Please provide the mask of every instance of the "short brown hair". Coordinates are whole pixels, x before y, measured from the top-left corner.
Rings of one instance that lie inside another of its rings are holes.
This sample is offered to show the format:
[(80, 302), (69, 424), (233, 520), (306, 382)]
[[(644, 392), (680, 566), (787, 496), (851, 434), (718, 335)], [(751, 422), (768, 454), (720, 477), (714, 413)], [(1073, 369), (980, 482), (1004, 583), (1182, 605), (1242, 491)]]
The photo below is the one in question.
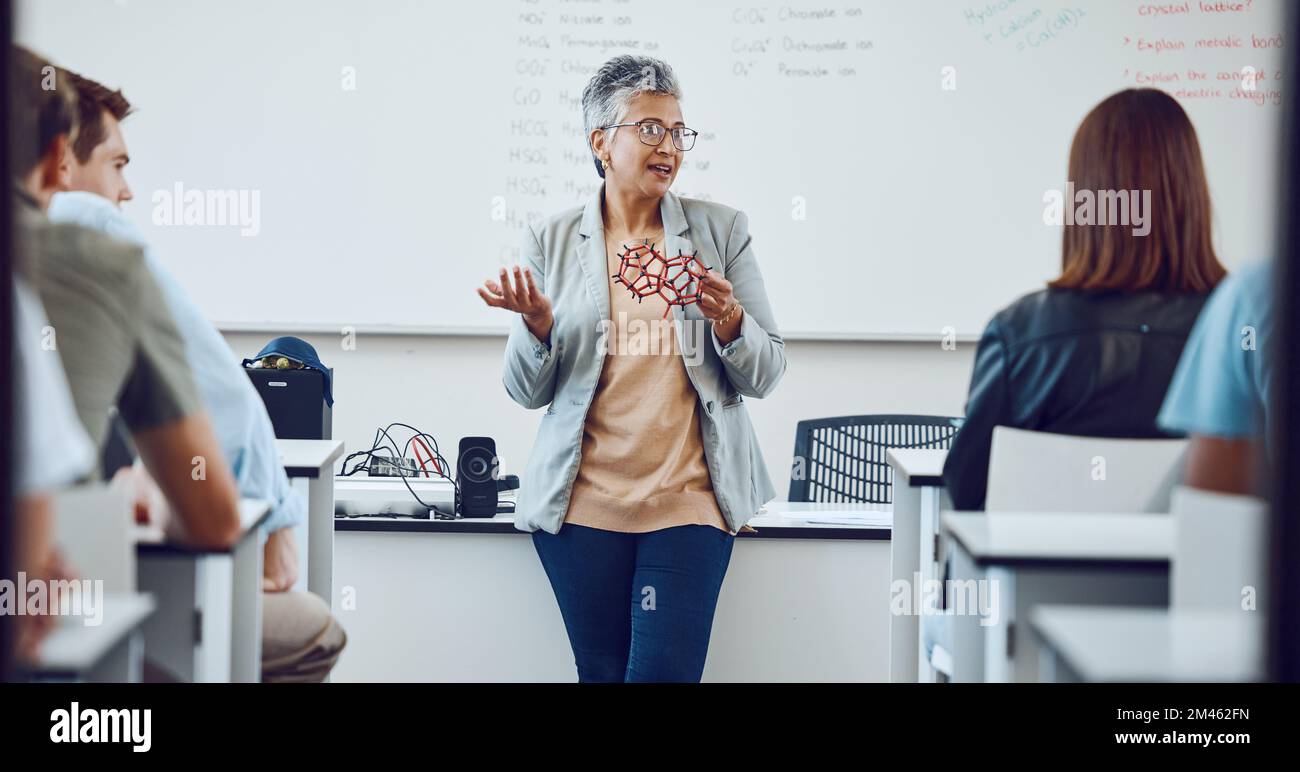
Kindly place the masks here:
[(95, 147), (104, 142), (107, 136), (104, 118), (105, 111), (119, 122), (132, 112), (132, 106), (120, 90), (113, 91), (96, 81), (69, 70), (63, 69), (78, 94), (77, 108), (80, 125), (79, 133), (73, 145), (73, 152), (79, 163), (86, 163)]
[(1127, 89), (1106, 98), (1085, 117), (1074, 136), (1069, 159), (1069, 179), (1077, 190), (1102, 191), (1151, 191), (1150, 233), (1138, 236), (1128, 224), (1065, 224), (1062, 240), (1062, 273), (1049, 287), (1090, 291), (1159, 291), (1203, 293), (1212, 289), (1227, 273), (1215, 254), (1211, 234), (1211, 203), (1197, 135), (1190, 120), (1176, 99), (1157, 89)]
[(10, 50), (10, 69), (9, 140), (13, 160), (12, 167), (15, 176), (22, 176), (31, 172), (40, 162), (58, 136), (62, 135), (74, 142), (77, 129), (76, 91), (66, 75), (41, 57), (22, 47), (14, 45)]

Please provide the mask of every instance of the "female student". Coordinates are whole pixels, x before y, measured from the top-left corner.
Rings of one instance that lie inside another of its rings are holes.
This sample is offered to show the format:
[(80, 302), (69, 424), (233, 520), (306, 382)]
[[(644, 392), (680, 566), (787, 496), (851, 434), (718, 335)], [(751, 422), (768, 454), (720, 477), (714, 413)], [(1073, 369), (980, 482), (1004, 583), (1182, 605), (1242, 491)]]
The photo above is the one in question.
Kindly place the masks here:
[(1106, 98), (1087, 115), (1074, 136), (1069, 159), (1069, 177), (1079, 205), (1109, 206), (1121, 193), (1146, 211), (1127, 208), (1128, 218), (1089, 216), (1064, 218), (1061, 276), (998, 313), (985, 329), (976, 354), (964, 424), (954, 440), (944, 467), (944, 481), (956, 509), (983, 509), (992, 432), (995, 425), (1079, 435), (1143, 438), (1165, 436), (1155, 421), (1184, 345), (1210, 290), (1226, 275), (1211, 244), (1211, 203), (1196, 132), (1182, 107), (1166, 93), (1151, 89), (1129, 89)]

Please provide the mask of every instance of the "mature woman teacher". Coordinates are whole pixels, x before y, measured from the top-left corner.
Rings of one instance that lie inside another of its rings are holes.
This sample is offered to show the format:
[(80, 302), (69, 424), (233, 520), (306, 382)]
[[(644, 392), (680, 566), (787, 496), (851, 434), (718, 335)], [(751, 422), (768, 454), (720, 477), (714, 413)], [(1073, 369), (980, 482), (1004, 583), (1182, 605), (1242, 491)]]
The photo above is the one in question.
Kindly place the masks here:
[[(515, 312), (505, 354), (504, 385), (512, 399), (530, 410), (547, 405), (517, 501), (516, 527), (529, 532), (552, 585), (571, 642), (579, 681), (699, 681), (704, 667), (714, 613), (736, 533), (774, 493), (742, 397), (763, 398), (773, 391), (786, 369), (785, 349), (772, 314), (743, 213), (721, 205), (678, 197), (669, 190), (697, 133), (683, 124), (677, 79), (667, 63), (644, 56), (619, 56), (601, 66), (584, 90), (582, 104), (587, 140), (603, 185), (588, 203), (555, 216), (524, 234), (521, 264), (477, 290), (487, 304)], [(643, 243), (668, 258), (695, 253), (708, 270), (698, 282), (699, 301), (669, 306), (669, 292), (638, 297), (617, 276), (644, 290), (619, 257)]]

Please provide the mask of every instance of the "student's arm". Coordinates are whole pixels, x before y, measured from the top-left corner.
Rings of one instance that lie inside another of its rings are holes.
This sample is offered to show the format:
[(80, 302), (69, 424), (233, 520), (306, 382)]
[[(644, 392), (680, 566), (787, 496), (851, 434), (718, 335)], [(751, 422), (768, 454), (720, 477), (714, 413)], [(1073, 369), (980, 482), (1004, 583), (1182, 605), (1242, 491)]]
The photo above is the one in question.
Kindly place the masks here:
[(993, 428), (1000, 425), (1012, 426), (1007, 372), (1008, 368), (1005, 346), (995, 322), (991, 322), (983, 334), (976, 353), (964, 424), (957, 434), (946, 458), (943, 475), (944, 481), (955, 510), (980, 510), (984, 508)]
[[(15, 503), (15, 546), (14, 555), (16, 572), (25, 574), (30, 584), (55, 578), (51, 566), (57, 563), (53, 544), (53, 506), (50, 493), (36, 493), (17, 497)], [(37, 658), (41, 643), (54, 627), (55, 616), (46, 614), (23, 614), (16, 616), (16, 654), (20, 660), (30, 662)]]
[[(203, 314), (180, 283), (153, 253), (134, 221), (106, 199), (87, 193), (60, 193), (51, 208), (52, 220), (58, 209), (66, 217), (141, 246), (149, 273), (160, 289), (184, 343), (186, 359), (194, 373), (201, 398), (233, 474), (239, 497), (265, 500), (272, 506), (261, 527), (271, 535), (302, 522), (306, 515), (306, 504), (301, 494), (293, 488), (280, 462), (274, 429), (261, 398), (224, 338)], [(297, 571), (291, 531), (286, 531), (266, 547), (265, 574), (281, 583), (284, 579), (295, 580)]]
[(239, 534), (238, 494), (232, 473), (214, 433), (207, 413), (202, 409), (182, 338), (156, 279), (148, 270), (142, 255), (129, 264), (128, 319), (134, 326), (134, 349), (131, 369), (117, 399), (118, 410), (130, 429), (144, 466), (167, 498), (174, 523), (183, 528), (186, 540), (199, 546), (220, 548), (232, 545)]
[(288, 591), (297, 580), (299, 571), (297, 550), (292, 528), (283, 528), (270, 534), (264, 547), (264, 567), (263, 590), (270, 592)]
[(205, 414), (200, 412), (155, 427), (134, 431), (133, 437), (145, 466), (169, 501), (172, 513), (184, 528), (187, 540), (198, 546), (220, 548), (232, 545), (240, 533), (238, 497), (233, 479)]
[(1228, 438), (1203, 435), (1192, 435), (1187, 456), (1185, 476), (1185, 485), (1199, 489), (1231, 494), (1264, 496), (1266, 457), (1262, 444), (1258, 440), (1246, 437)]
[(1202, 311), (1184, 347), (1157, 421), (1164, 430), (1187, 434), (1190, 438), (1183, 483), (1190, 487), (1231, 494), (1263, 495), (1269, 465), (1263, 441), (1266, 424), (1268, 369), (1265, 362), (1272, 329), (1270, 270), (1254, 265), (1227, 277), (1215, 290)]

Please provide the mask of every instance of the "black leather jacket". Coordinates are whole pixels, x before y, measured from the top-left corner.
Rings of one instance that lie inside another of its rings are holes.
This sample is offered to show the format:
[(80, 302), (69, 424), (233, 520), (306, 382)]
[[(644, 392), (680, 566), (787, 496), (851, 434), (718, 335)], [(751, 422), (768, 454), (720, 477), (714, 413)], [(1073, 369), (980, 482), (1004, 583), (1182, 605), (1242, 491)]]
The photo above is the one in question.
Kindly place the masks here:
[(996, 315), (984, 331), (976, 355), (966, 411), (966, 422), (954, 439), (944, 467), (944, 481), (956, 509), (984, 509), (992, 429), (1001, 426), (1078, 435), (1144, 438), (1168, 436), (1154, 422), (1190, 331), (1208, 295), (1160, 293), (1094, 293), (1049, 289), (1027, 295)]

